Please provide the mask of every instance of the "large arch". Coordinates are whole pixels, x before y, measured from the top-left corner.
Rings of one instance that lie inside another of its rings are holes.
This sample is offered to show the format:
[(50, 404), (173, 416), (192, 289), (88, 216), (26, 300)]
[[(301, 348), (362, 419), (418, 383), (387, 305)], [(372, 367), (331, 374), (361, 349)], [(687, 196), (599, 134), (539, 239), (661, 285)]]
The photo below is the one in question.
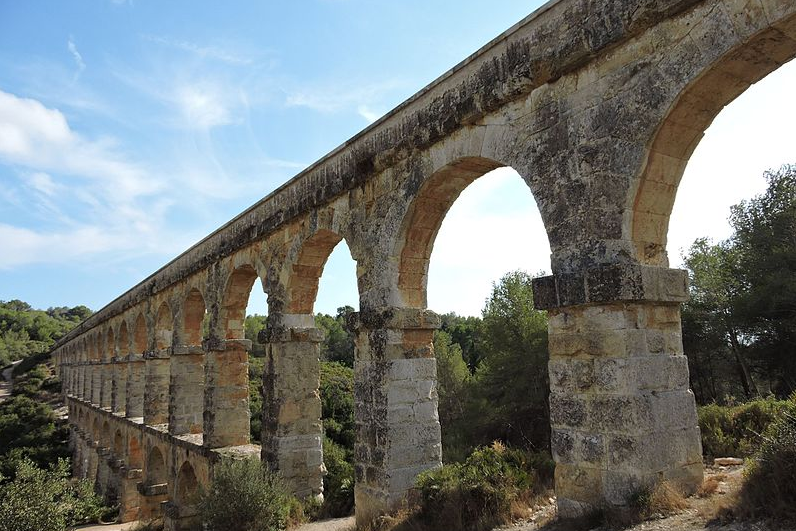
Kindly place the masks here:
[(164, 301), (159, 305), (155, 321), (155, 348), (159, 350), (167, 348), (172, 346), (173, 322), (173, 314), (168, 302)]
[[(292, 314), (312, 314), (318, 291), (319, 283), (325, 264), (336, 247), (344, 238), (332, 230), (321, 228), (304, 239), (297, 257), (290, 265), (290, 270), (287, 274), (285, 313)], [(346, 241), (346, 246), (350, 252), (350, 247)]]
[(772, 9), (749, 9), (745, 5), (737, 12), (730, 11), (737, 21), (736, 32), (754, 32), (728, 50), (704, 64), (701, 71), (682, 88), (660, 124), (651, 142), (647, 159), (637, 180), (637, 185), (631, 188), (625, 230), (632, 241), (639, 263), (668, 267), (666, 247), (669, 222), (677, 190), (688, 161), (707, 129), (721, 110), (755, 83), (796, 56), (796, 16), (775, 13)]
[(148, 347), (148, 341), (146, 320), (143, 312), (139, 312), (136, 318), (133, 330), (132, 353), (136, 355), (141, 355)]
[(149, 486), (167, 484), (168, 482), (168, 472), (163, 454), (158, 446), (153, 446), (150, 450), (147, 457), (146, 466), (144, 472), (144, 485)]
[(197, 288), (192, 288), (188, 293), (184, 301), (182, 314), (183, 320), (183, 325), (184, 343), (188, 345), (200, 345), (204, 334), (203, 328), (206, 312), (206, 307), (205, 300), (201, 292)]
[(199, 484), (193, 468), (190, 462), (186, 460), (180, 468), (177, 476), (176, 489), (176, 502), (182, 508), (196, 505), (200, 493)]

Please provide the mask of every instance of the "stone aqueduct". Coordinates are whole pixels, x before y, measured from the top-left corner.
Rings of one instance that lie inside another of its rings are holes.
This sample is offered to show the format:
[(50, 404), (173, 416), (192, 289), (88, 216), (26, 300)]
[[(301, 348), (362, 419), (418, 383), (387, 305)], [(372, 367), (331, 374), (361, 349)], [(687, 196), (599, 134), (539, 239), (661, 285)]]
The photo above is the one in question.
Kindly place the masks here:
[[(557, 0), (535, 12), (391, 112), (82, 323), (53, 350), (67, 397), (77, 475), (96, 479), (101, 490), (119, 495), (124, 520), (164, 513), (170, 529), (184, 528), (194, 513), (193, 498), (198, 485), (207, 483), (214, 464), (226, 456), (260, 454), (300, 496), (321, 495), (323, 474), (319, 393), (319, 331), (313, 327), (313, 303), (326, 258), (343, 238), (356, 261), (360, 304), (355, 361), (356, 443), (356, 514), (360, 523), (399, 504), (418, 472), (441, 464), (432, 335), (440, 320), (426, 308), (426, 282), (430, 253), (443, 216), (461, 191), (477, 178), (498, 167), (511, 166), (522, 176), (536, 199), (550, 241), (553, 276), (535, 279), (536, 306), (549, 312), (550, 396), (556, 491), (561, 515), (574, 515), (603, 504), (622, 505), (635, 488), (663, 478), (693, 489), (702, 479), (700, 438), (681, 339), (680, 304), (687, 296), (686, 273), (668, 268), (666, 233), (673, 200), (687, 160), (716, 113), (748, 87), (796, 55), (796, 1), (781, 0)], [(247, 348), (242, 329), (247, 296), (256, 281), (268, 296), (262, 447), (249, 444)], [(209, 316), (209, 335), (201, 333), (204, 315)], [(523, 245), (522, 227), (515, 227), (517, 245)]]

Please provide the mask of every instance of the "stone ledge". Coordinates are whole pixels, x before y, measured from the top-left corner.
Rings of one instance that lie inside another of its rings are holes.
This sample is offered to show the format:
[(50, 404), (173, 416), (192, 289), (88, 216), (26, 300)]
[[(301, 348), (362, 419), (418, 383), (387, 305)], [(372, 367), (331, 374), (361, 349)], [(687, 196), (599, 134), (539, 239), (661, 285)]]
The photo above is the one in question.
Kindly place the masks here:
[(364, 310), (350, 314), (349, 319), (349, 326), (355, 330), (362, 328), (371, 330), (382, 329), (405, 330), (435, 330), (441, 328), (441, 319), (439, 315), (429, 309), (393, 307)]
[(664, 302), (681, 303), (688, 300), (688, 280), (687, 271), (635, 264), (618, 264), (607, 266), (602, 266), (575, 273), (565, 273), (533, 279), (534, 305), (536, 309), (546, 310), (592, 303), (628, 302)]
[(204, 348), (200, 345), (178, 345), (171, 348), (171, 356), (184, 356), (199, 355), (203, 356), (205, 352)]
[(207, 352), (220, 352), (238, 350), (250, 351), (252, 347), (252, 341), (245, 339), (221, 339), (212, 337), (202, 340), (202, 349)]

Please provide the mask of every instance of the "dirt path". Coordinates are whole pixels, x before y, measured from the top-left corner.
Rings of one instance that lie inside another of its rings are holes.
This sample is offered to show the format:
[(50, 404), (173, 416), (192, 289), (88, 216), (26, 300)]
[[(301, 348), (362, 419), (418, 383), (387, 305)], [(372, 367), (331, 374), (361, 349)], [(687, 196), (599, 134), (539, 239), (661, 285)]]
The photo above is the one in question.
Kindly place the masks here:
[(0, 382), (0, 402), (1, 402), (10, 397), (12, 392), (13, 380), (13, 369), (20, 361), (16, 361), (9, 367), (2, 372), (2, 379)]
[(352, 515), (351, 517), (333, 519), (315, 522), (303, 525), (289, 530), (290, 531), (353, 531), (355, 528), (355, 519)]
[[(723, 523), (716, 521), (715, 516), (718, 508), (729, 503), (740, 487), (743, 477), (743, 466), (710, 467), (705, 470), (705, 478), (715, 478), (718, 483), (715, 493), (704, 498), (694, 497), (688, 499), (688, 508), (671, 516), (653, 519), (623, 528), (623, 531), (794, 531), (771, 526), (761, 522), (752, 523), (742, 522)], [(553, 504), (540, 507), (531, 518), (493, 531), (573, 531), (569, 524), (555, 521), (555, 510)], [(616, 528), (605, 526), (591, 528), (589, 531), (609, 531)]]

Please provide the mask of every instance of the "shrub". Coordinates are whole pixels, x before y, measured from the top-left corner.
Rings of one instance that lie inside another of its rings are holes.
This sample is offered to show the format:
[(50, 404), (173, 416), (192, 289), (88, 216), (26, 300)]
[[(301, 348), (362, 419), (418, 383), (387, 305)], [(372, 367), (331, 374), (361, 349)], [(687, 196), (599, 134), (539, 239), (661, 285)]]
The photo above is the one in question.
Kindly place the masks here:
[(702, 436), (703, 455), (710, 458), (725, 456), (748, 457), (754, 454), (761, 441), (760, 437), (773, 422), (780, 417), (782, 413), (788, 406), (788, 400), (777, 400), (771, 397), (755, 400), (734, 406), (721, 406), (717, 404), (712, 404), (698, 408), (699, 424)]
[(509, 448), (495, 442), (491, 447), (478, 448), (461, 464), (446, 465), (438, 469), (422, 473), (417, 481), (420, 498), (420, 510), (417, 518), (432, 529), (484, 530), (511, 521), (514, 509), (519, 502), (529, 502), (542, 484), (541, 478), (551, 477), (552, 459)]
[(351, 515), (354, 505), (354, 470), (352, 465), (347, 459), (346, 451), (332, 440), (324, 437), (323, 443), (324, 461), (327, 471), (323, 481), (324, 485), (324, 501), (321, 510), (321, 517), (339, 517)]
[(263, 465), (259, 459), (226, 460), (216, 465), (210, 489), (201, 494), (199, 505), (200, 518), (206, 531), (275, 531), (284, 529), (288, 521), (293, 503), (281, 481)]
[(18, 460), (24, 457), (29, 458), (42, 467), (62, 457), (67, 457), (69, 452), (66, 443), (68, 436), (68, 429), (63, 425), (57, 424), (52, 407), (25, 396), (16, 396), (0, 404), (0, 452), (0, 473), (14, 478)]
[[(0, 490), (0, 531), (61, 531), (72, 525), (95, 520), (104, 510), (98, 497), (94, 495), (92, 485), (85, 481), (73, 481), (69, 479), (69, 461), (61, 458), (47, 470), (37, 467), (30, 459), (22, 459), (18, 463), (14, 479), (3, 484)], [(6, 479), (0, 476), (0, 482)]]
[(752, 461), (745, 472), (746, 480), (741, 490), (737, 508), (734, 512), (737, 516), (749, 518), (769, 517), (796, 522), (796, 402), (791, 402), (791, 406), (767, 431), (756, 460)]

